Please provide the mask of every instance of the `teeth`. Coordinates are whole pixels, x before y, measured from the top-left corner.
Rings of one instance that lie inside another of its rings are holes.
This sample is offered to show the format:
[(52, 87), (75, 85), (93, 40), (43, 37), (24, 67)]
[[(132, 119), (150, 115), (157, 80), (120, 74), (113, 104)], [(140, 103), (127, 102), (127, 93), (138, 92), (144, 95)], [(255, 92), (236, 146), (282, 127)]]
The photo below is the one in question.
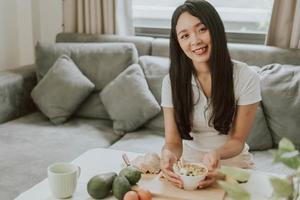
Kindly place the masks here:
[(193, 52), (197, 54), (201, 54), (204, 53), (205, 49), (206, 51), (206, 47), (202, 47), (202, 48), (197, 49), (193, 51)]

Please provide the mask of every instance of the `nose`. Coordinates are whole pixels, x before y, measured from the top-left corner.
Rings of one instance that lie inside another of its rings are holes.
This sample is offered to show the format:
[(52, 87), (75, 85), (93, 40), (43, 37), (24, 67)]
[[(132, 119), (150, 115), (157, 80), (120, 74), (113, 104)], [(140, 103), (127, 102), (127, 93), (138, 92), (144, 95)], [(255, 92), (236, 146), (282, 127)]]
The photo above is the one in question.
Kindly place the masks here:
[(201, 37), (197, 34), (193, 34), (191, 38), (191, 45), (196, 46), (202, 43), (202, 41)]

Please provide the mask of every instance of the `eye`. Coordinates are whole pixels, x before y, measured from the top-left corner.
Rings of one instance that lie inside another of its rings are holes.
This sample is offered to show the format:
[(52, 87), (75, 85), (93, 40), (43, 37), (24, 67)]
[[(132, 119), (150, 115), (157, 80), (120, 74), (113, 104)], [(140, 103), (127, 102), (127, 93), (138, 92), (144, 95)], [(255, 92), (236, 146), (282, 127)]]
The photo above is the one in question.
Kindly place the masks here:
[(198, 31), (202, 33), (206, 31), (207, 29), (207, 28), (203, 26), (204, 27), (200, 27)]
[(189, 34), (184, 34), (180, 36), (180, 39), (187, 39), (189, 36)]

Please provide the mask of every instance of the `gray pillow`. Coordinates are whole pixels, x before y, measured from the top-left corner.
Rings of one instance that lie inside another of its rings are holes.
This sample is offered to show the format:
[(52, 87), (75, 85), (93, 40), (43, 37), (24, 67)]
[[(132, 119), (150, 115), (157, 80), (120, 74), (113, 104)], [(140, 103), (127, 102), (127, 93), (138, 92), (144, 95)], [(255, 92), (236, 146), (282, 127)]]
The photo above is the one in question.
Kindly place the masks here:
[(81, 71), (89, 80), (95, 84), (95, 91), (100, 91), (109, 83), (115, 78), (126, 68), (130, 65), (138, 62), (138, 58), (137, 51), (134, 45), (129, 43), (83, 43), (79, 44), (65, 43), (57, 43), (55, 44), (37, 44), (36, 49), (36, 54), (37, 76), (39, 81), (43, 77), (54, 63), (59, 56), (63, 55), (67, 55), (71, 58)]
[(110, 119), (110, 118), (99, 96), (99, 92), (93, 91), (90, 96), (87, 97), (84, 101), (79, 107), (76, 112), (75, 115), (79, 117), (91, 118), (98, 119)]
[(277, 145), (282, 137), (285, 137), (291, 140), (295, 145), (297, 149), (300, 149), (300, 136), (299, 132), (300, 126), (300, 66), (275, 64), (271, 64), (263, 67), (261, 72), (262, 78), (261, 82), (262, 92), (262, 100), (265, 113), (266, 119), (268, 123), (275, 145)]
[(110, 116), (113, 121), (113, 127), (115, 132), (119, 135), (123, 135), (127, 132), (132, 131), (143, 125), (147, 121), (156, 115), (161, 111), (160, 106), (153, 95), (150, 91), (142, 70), (138, 64), (133, 64), (126, 69), (115, 79), (104, 88), (100, 94), (100, 97), (106, 109)]
[(257, 109), (255, 118), (254, 122), (247, 139), (247, 143), (249, 146), (251, 151), (252, 150), (264, 150), (271, 149), (273, 144), (271, 134), (268, 128), (261, 103), (260, 103)]
[[(248, 136), (247, 141), (246, 141), (250, 148), (250, 150), (266, 150), (272, 148), (273, 145), (272, 138), (271, 134), (268, 128), (264, 114), (262, 105), (260, 102), (259, 105), (257, 109), (255, 119), (253, 123), (253, 125)], [(249, 66), (249, 68), (250, 68), (259, 74), (260, 74), (261, 68), (256, 66)]]
[(97, 118), (106, 119), (108, 118), (98, 94), (106, 85), (119, 75), (124, 69), (133, 64), (138, 62), (138, 55), (134, 44), (126, 43), (68, 43), (42, 44), (38, 43), (36, 46), (36, 54), (37, 76), (39, 81), (47, 72), (59, 56), (63, 55), (67, 55), (71, 58), (81, 71), (89, 80), (95, 84), (94, 92), (97, 94), (89, 96), (80, 106), (79, 111), (74, 115), (81, 117)]
[(54, 124), (58, 124), (62, 123), (67, 120), (76, 109), (83, 100), (92, 92), (95, 86), (91, 81), (84, 76), (71, 59), (68, 56), (64, 55), (58, 58), (54, 64), (47, 73), (40, 81), (31, 93), (33, 100), (38, 107)]
[[(161, 93), (162, 81), (164, 77), (168, 74), (169, 70), (170, 61), (169, 58), (152, 56), (141, 56), (139, 59), (139, 63), (141, 66), (143, 70), (148, 84), (150, 89), (157, 101), (157, 102), (161, 102)], [(148, 122), (145, 125), (146, 128), (149, 128), (154, 130), (163, 133), (164, 129), (164, 125), (163, 112), (161, 111), (160, 113)]]

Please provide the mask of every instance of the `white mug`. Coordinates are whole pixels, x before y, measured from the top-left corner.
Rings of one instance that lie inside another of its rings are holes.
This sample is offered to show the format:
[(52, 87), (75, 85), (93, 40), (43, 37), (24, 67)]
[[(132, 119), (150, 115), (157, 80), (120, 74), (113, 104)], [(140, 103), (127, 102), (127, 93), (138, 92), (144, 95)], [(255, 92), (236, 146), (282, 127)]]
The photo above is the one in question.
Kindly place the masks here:
[(60, 199), (64, 198), (68, 198), (72, 196), (75, 191), (77, 184), (77, 179), (79, 178), (81, 171), (80, 167), (73, 164), (67, 163), (55, 163), (48, 167), (47, 174), (48, 172), (48, 180), (53, 196)]

